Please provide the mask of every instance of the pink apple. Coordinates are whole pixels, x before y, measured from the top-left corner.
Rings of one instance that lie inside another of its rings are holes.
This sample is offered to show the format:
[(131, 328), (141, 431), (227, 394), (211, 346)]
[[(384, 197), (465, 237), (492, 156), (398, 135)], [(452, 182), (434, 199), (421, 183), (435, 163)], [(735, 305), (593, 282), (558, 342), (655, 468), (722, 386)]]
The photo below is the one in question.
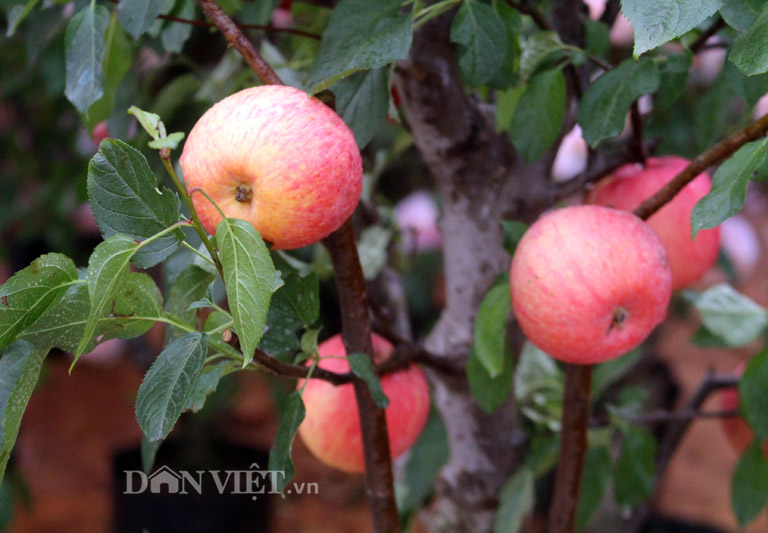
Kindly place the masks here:
[(648, 225), (630, 213), (599, 206), (582, 205), (563, 208), (546, 214), (531, 226), (522, 239), (513, 257), (510, 276), (512, 304), (515, 316), (524, 333), (533, 344), (556, 359), (570, 363), (590, 364), (610, 360), (636, 347), (664, 319), (671, 292), (671, 274), (662, 244)]
[(433, 197), (428, 191), (420, 190), (413, 192), (398, 202), (394, 210), (394, 215), (401, 232), (403, 248), (407, 253), (434, 250), (439, 248), (442, 242), (442, 237), (437, 225), (439, 214), (438, 206)]
[[(299, 434), (308, 448), (318, 459), (335, 468), (348, 472), (364, 472), (364, 462), (358, 411), (352, 384), (335, 386), (323, 381), (315, 379), (308, 382), (303, 397), (306, 408), (306, 416), (299, 429)], [(429, 387), (422, 371), (417, 365), (413, 364), (406, 369), (381, 376), (382, 389), (389, 399), (389, 405), (385, 411), (392, 457), (399, 456), (413, 445), (425, 426), (430, 407)], [(339, 334), (318, 345), (318, 352), (321, 357), (319, 364), (321, 368), (342, 373), (349, 372), (346, 352)], [(379, 362), (387, 359), (393, 351), (392, 345), (386, 340), (374, 334), (372, 338), (375, 359)], [(304, 379), (298, 383), (298, 389), (303, 385)]]
[(192, 195), (195, 207), (206, 230), (213, 234), (222, 217), (209, 200), (194, 189), (200, 188), (209, 195), (228, 217), (248, 220), (275, 249), (299, 248), (319, 241), (340, 227), (356, 208), (362, 189), (362, 160), (352, 133), (337, 114), (318, 100), (297, 89), (284, 86), (261, 86), (243, 90), (220, 101), (204, 114), (189, 134), (180, 161), (188, 189)]
[(91, 137), (94, 144), (98, 147), (102, 140), (109, 137), (109, 129), (108, 125), (106, 121), (102, 121), (95, 125), (92, 131)]
[[(754, 434), (752, 430), (744, 419), (740, 417), (724, 417), (720, 419), (721, 425), (733, 448), (737, 453), (742, 454), (750, 445), (754, 439)], [(738, 410), (740, 405), (738, 390), (737, 388), (729, 388), (723, 390), (720, 395), (720, 403), (722, 411), (727, 411)], [(745, 368), (745, 363), (741, 363), (732, 371), (736, 375), (741, 376)], [(764, 454), (768, 459), (768, 441), (764, 446)]]
[[(694, 205), (710, 191), (711, 181), (707, 173), (702, 173), (690, 183), (670, 202), (663, 207), (648, 220), (648, 224), (653, 228), (666, 248), (673, 277), (673, 290), (682, 289), (699, 280), (705, 272), (711, 268), (717, 258), (719, 250), (719, 228), (700, 231), (695, 240), (691, 241), (691, 215)], [(631, 211), (654, 194), (688, 165), (689, 161), (679, 157), (668, 156), (659, 158), (649, 158), (645, 165), (633, 164), (622, 166), (611, 175), (599, 182), (587, 197), (587, 202)]]

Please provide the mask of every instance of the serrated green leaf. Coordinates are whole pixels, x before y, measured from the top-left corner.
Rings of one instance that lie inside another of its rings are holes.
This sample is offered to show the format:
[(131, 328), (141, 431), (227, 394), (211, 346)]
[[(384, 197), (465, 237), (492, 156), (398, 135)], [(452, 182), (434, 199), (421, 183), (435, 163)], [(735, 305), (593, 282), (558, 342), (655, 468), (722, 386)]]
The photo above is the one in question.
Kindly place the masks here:
[(2, 482), (7, 464), (18, 434), (23, 415), (31, 395), (36, 385), (47, 351), (37, 348), (25, 341), (19, 340), (10, 345), (3, 353), (0, 359), (0, 483)]
[(617, 136), (623, 129), (627, 113), (633, 101), (645, 94), (654, 92), (659, 86), (660, 74), (654, 62), (646, 58), (641, 58), (637, 64), (631, 59), (626, 60), (614, 69), (603, 74), (587, 89), (578, 113), (578, 121), (582, 128), (584, 138), (593, 148), (599, 141)]
[(13, 275), (7, 282), (0, 287), (0, 350), (7, 346), (26, 328), (38, 320), (43, 313), (61, 299), (69, 286), (78, 278), (75, 264), (65, 255), (53, 253), (41, 256), (33, 261), (29, 266)]
[(272, 487), (280, 493), (294, 476), (295, 468), (291, 456), (292, 445), (299, 427), (304, 419), (306, 412), (302, 398), (299, 391), (294, 391), (287, 398), (280, 419), (280, 424), (272, 447), (269, 456), (269, 470), (275, 472), (282, 472), (283, 476), (275, 476), (276, 486)]
[(621, 5), (622, 12), (629, 20), (634, 30), (635, 41), (633, 54), (636, 57), (690, 31), (716, 12), (722, 4), (722, 0), (622, 0)]
[(559, 36), (554, 31), (543, 31), (535, 33), (523, 41), (522, 46), (522, 54), (520, 62), (520, 81), (525, 82), (544, 65), (548, 65), (555, 60), (559, 60), (565, 51), (565, 46), (560, 40)]
[(768, 72), (768, 4), (764, 4), (757, 18), (751, 25), (747, 31), (736, 38), (729, 53), (728, 58), (732, 62), (748, 76)]
[(749, 361), (741, 378), (738, 386), (740, 408), (748, 423), (760, 440), (768, 439), (768, 409), (768, 386), (768, 350), (764, 350)]
[[(161, 41), (165, 50), (172, 53), (180, 53), (185, 43), (191, 34), (193, 25), (169, 21), (164, 28), (161, 34)], [(169, 14), (174, 17), (189, 20), (194, 19), (196, 2), (193, 0), (177, 0), (173, 9)]]
[(509, 316), (511, 304), (509, 283), (501, 283), (491, 288), (481, 302), (475, 322), (474, 331), (473, 352), (491, 378), (496, 378), (503, 372), (505, 360), (509, 359), (507, 352), (511, 350), (506, 335), (507, 321)]
[(404, 59), (407, 55), (411, 45), (413, 33), (412, 13), (401, 13), (402, 2), (398, 0), (341, 0), (333, 10), (327, 26), (322, 35), (321, 46), (316, 59), (313, 64), (307, 84), (312, 94), (319, 92), (340, 79), (358, 70), (378, 68), (398, 59)]
[(151, 27), (162, 12), (165, 0), (121, 0), (118, 4), (118, 17), (123, 29), (137, 39)]
[(535, 479), (533, 472), (527, 468), (521, 468), (504, 483), (499, 494), (499, 505), (495, 516), (494, 533), (520, 533), (525, 517), (532, 512), (535, 501), (534, 485)]
[(259, 344), (259, 348), (274, 356), (295, 351), (301, 348), (300, 341), (296, 332), (301, 328), (303, 324), (285, 291), (281, 288), (275, 292), (271, 300), (267, 321), (267, 329)]
[(169, 313), (187, 323), (194, 325), (197, 317), (196, 309), (190, 309), (190, 305), (204, 297), (209, 286), (216, 277), (212, 274), (194, 265), (190, 265), (178, 275), (168, 294), (167, 305), (167, 309)]
[(740, 458), (733, 472), (731, 483), (731, 500), (732, 508), (741, 527), (747, 526), (761, 511), (768, 501), (768, 466), (760, 441), (756, 439)]
[(310, 327), (318, 320), (320, 308), (319, 295), (319, 280), (315, 272), (303, 277), (295, 273), (291, 273), (285, 277), (283, 285), (275, 291), (273, 298), (280, 298), (285, 300), (293, 310), (295, 314), (306, 327)]
[(466, 373), (472, 394), (479, 406), (487, 413), (492, 413), (505, 403), (511, 392), (514, 372), (514, 364), (511, 347), (504, 350), (505, 360), (503, 364), (503, 370), (496, 378), (491, 378), (487, 371), (473, 350), (471, 352), (466, 365)]
[(605, 446), (589, 447), (585, 458), (580, 485), (578, 509), (577, 511), (576, 530), (580, 531), (586, 526), (593, 514), (600, 504), (612, 473), (612, 463), (609, 451)]
[(655, 476), (655, 461), (657, 445), (655, 440), (651, 433), (644, 429), (632, 426), (624, 426), (622, 430), (624, 437), (622, 449), (617, 462), (614, 477), (614, 494), (618, 503), (623, 506), (631, 506), (639, 504), (651, 496), (653, 491)]
[(585, 26), (586, 52), (597, 57), (603, 57), (610, 47), (610, 28), (605, 24), (599, 21), (588, 18), (585, 21)]
[(530, 78), (529, 82), (516, 107), (509, 128), (509, 132), (513, 143), (523, 156), (526, 162), (530, 163), (538, 159), (550, 148), (557, 138), (560, 132), (565, 114), (566, 100), (566, 84), (561, 69), (557, 68), (542, 72)]
[(142, 434), (141, 445), (141, 450), (142, 468), (145, 473), (148, 474), (152, 471), (157, 453), (164, 440), (159, 439), (154, 441), (147, 440), (146, 435)]
[(40, 0), (28, 0), (25, 5), (18, 4), (11, 7), (7, 15), (7, 24), (6, 37), (12, 37), (21, 23), (37, 4)]
[(369, 389), (375, 404), (384, 410), (389, 404), (389, 399), (384, 392), (379, 379), (375, 372), (375, 369), (369, 356), (363, 353), (352, 353), (347, 356), (350, 368), (353, 374), (365, 381)]
[(104, 6), (92, 5), (85, 7), (74, 16), (69, 23), (65, 37), (65, 63), (66, 67), (65, 76), (66, 83), (65, 94), (71, 103), (82, 113), (86, 113), (89, 107), (104, 95), (103, 61), (105, 50), (105, 33), (109, 23), (109, 12)]
[(501, 19), (506, 29), (506, 57), (501, 67), (488, 82), (488, 86), (500, 90), (505, 90), (514, 85), (518, 78), (520, 66), (522, 50), (520, 39), (520, 32), (522, 25), (522, 20), (519, 12), (511, 6), (503, 2), (495, 2), (495, 8)]
[(492, 7), (475, 0), (463, 0), (451, 24), (450, 41), (457, 44), (457, 62), (463, 81), (472, 86), (478, 86), (486, 84), (496, 76), (506, 61), (508, 39), (506, 26), (501, 18)]
[(317, 353), (318, 349), (318, 338), (320, 329), (307, 329), (303, 334), (300, 341), (301, 347), (301, 353), (297, 355), (297, 360), (294, 361), (294, 364), (300, 364), (302, 363), (311, 356)]
[(203, 368), (198, 377), (190, 393), (184, 408), (184, 410), (190, 410), (193, 412), (197, 412), (204, 407), (205, 402), (207, 398), (211, 393), (215, 392), (221, 379), (230, 371), (230, 362), (222, 362), (217, 364)]
[(756, 303), (727, 284), (719, 284), (708, 289), (699, 295), (692, 298), (692, 302), (700, 314), (705, 327), (723, 340), (731, 347), (743, 346), (757, 339), (764, 331), (768, 323), (768, 313), (766, 309)]
[(118, 86), (130, 67), (133, 59), (132, 46), (127, 36), (117, 22), (117, 16), (113, 12), (105, 36), (105, 48), (102, 68), (104, 75), (104, 94), (88, 108), (86, 123), (89, 128), (110, 117), (113, 110)]
[(738, 31), (743, 32), (747, 30), (757, 18), (761, 8), (764, 4), (764, 0), (723, 0), (723, 4), (720, 9), (720, 14), (727, 24)]
[(117, 234), (104, 241), (96, 247), (89, 260), (87, 271), (87, 283), (90, 305), (88, 319), (85, 325), (82, 338), (75, 353), (75, 359), (72, 364), (73, 366), (89, 344), (94, 336), (98, 320), (105, 315), (112, 300), (121, 285), (127, 280), (130, 270), (129, 263), (138, 246), (133, 239), (125, 235)]
[(224, 219), (219, 224), (216, 231), (216, 240), (220, 253), (220, 259), (222, 264), (225, 284), (231, 312), (244, 356), (244, 366), (252, 360), (254, 351), (264, 332), (272, 290), (275, 269), (268, 250), (261, 237), (250, 223), (236, 219)]
[[(94, 217), (105, 238), (118, 234), (128, 235), (139, 241), (145, 240), (164, 230), (180, 219), (180, 201), (178, 196), (165, 187), (158, 189), (156, 180), (144, 156), (134, 148), (119, 140), (107, 139), (101, 142), (98, 153), (90, 161), (87, 182), (89, 198)], [(143, 268), (148, 268), (164, 260), (180, 246), (183, 233), (179, 230), (156, 239), (139, 250), (133, 258), (134, 263)]]
[(135, 117), (144, 130), (151, 136), (154, 141), (160, 138), (159, 125), (161, 121), (160, 116), (157, 114), (145, 111), (135, 106), (131, 106), (127, 113)]
[(554, 359), (529, 342), (525, 342), (521, 352), (514, 378), (515, 397), (521, 404), (535, 392), (548, 389), (553, 391), (557, 397), (562, 397), (564, 374), (557, 365)]
[(660, 81), (659, 90), (654, 99), (654, 106), (658, 108), (663, 108), (677, 101), (684, 91), (687, 83), (692, 62), (692, 55), (688, 50), (683, 52), (667, 56), (661, 66), (660, 71)]
[(332, 87), (336, 98), (336, 111), (353, 132), (358, 146), (362, 149), (367, 145), (386, 119), (389, 95), (388, 79), (388, 70), (385, 66), (379, 68), (353, 74)]
[(148, 371), (138, 391), (136, 403), (136, 414), (139, 424), (148, 440), (153, 441), (167, 437), (187, 404), (204, 363), (207, 352), (207, 337), (197, 331), (183, 334), (166, 347), (159, 355)]
[(762, 139), (745, 144), (730, 158), (719, 167), (712, 180), (712, 186), (707, 195), (700, 199), (694, 207), (691, 215), (692, 233), (693, 239), (700, 230), (715, 227), (741, 210), (745, 202), (747, 184), (750, 179), (760, 180), (768, 177), (768, 139)]

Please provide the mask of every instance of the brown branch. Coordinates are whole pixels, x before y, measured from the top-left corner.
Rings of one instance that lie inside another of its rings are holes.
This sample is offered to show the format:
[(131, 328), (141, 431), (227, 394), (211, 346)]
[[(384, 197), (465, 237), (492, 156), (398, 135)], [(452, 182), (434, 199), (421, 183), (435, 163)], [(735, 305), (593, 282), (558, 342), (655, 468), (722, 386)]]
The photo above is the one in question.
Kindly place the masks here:
[[(365, 382), (355, 377), (353, 381), (361, 425), (365, 462), (366, 492), (372, 515), (374, 531), (378, 533), (399, 531), (399, 519), (394, 496), (394, 485), (386, 420), (384, 410), (376, 405)], [(323, 241), (330, 254), (333, 263), (342, 316), (342, 337), (347, 353), (360, 352), (373, 356), (368, 302), (364, 278), (357, 251), (353, 227), (349, 220)]]
[(572, 533), (575, 528), (583, 464), (587, 449), (587, 434), (592, 365), (567, 364), (563, 406), (564, 404), (561, 434), (561, 442), (559, 460), (556, 472), (553, 498), (550, 508), (548, 531), (552, 533)]
[[(279, 27), (268, 25), (244, 24), (234, 22), (242, 30), (248, 29), (287, 33), (314, 39), (319, 41), (322, 37), (318, 34), (297, 29), (291, 28)], [(182, 18), (169, 15), (160, 14), (157, 18), (173, 22), (191, 25), (198, 27), (214, 27), (215, 24), (205, 21), (195, 20)]]
[(512, 0), (506, 0), (508, 4), (522, 14), (530, 16), (539, 28), (546, 31), (553, 31), (553, 28), (539, 10), (532, 6), (525, 0), (518, 1)]
[[(668, 424), (672, 422), (681, 422), (686, 421), (691, 422), (696, 419), (714, 419), (738, 417), (741, 416), (739, 410), (691, 411), (684, 409), (672, 412), (662, 409), (638, 415), (623, 417), (619, 415), (621, 419), (629, 423), (643, 426), (661, 424)], [(593, 418), (590, 423), (590, 427), (595, 428), (604, 427), (609, 425), (611, 420), (606, 416)]]
[(207, 17), (212, 21), (225, 37), (229, 44), (237, 50), (262, 81), (263, 83), (268, 84), (283, 85), (282, 81), (272, 68), (262, 57), (252, 44), (239, 28), (232, 20), (220, 7), (215, 0), (197, 0)]
[(696, 53), (702, 50), (706, 43), (708, 39), (714, 35), (719, 31), (725, 27), (725, 21), (720, 16), (717, 20), (693, 42), (689, 47), (692, 53)]
[(641, 204), (633, 213), (645, 221), (664, 205), (670, 201), (691, 181), (698, 175), (711, 166), (720, 162), (733, 154), (742, 146), (763, 136), (768, 130), (768, 115), (765, 115), (742, 130), (732, 135), (698, 156), (670, 182), (669, 182), (653, 196)]

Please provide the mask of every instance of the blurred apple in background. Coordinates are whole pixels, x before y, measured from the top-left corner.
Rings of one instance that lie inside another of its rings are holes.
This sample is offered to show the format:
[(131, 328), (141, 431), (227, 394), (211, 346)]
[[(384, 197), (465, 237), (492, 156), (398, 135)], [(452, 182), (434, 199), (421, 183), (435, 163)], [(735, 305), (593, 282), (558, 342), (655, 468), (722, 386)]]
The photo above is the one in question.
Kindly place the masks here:
[(753, 225), (742, 215), (735, 215), (720, 224), (720, 234), (721, 246), (728, 257), (741, 276), (748, 277), (754, 270), (760, 258), (761, 246), (759, 237)]
[[(724, 417), (720, 419), (721, 425), (726, 435), (734, 450), (740, 455), (747, 449), (754, 439), (754, 433), (745, 420), (741, 416), (735, 417)], [(720, 395), (720, 403), (722, 411), (729, 411), (738, 410), (740, 405), (738, 390), (737, 388), (729, 388), (723, 390)], [(739, 377), (743, 374), (746, 364), (741, 362), (732, 372)], [(764, 446), (764, 454), (768, 459), (768, 441)]]
[(402, 242), (402, 248), (405, 253), (411, 253), (435, 250), (441, 246), (442, 238), (437, 225), (439, 214), (438, 205), (432, 194), (425, 190), (418, 190), (403, 198), (396, 206), (394, 210), (394, 215), (401, 232)]
[(578, 123), (563, 139), (558, 150), (552, 169), (552, 177), (554, 181), (559, 182), (567, 181), (578, 175), (585, 170), (587, 164), (588, 150), (588, 146), (582, 135), (582, 131)]

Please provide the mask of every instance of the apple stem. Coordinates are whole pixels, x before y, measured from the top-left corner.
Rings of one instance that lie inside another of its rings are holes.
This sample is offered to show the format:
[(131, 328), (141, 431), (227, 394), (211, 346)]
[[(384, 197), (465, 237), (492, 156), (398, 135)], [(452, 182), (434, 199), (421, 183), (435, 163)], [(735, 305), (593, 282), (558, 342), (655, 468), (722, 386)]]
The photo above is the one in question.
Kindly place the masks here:
[(564, 397), (559, 461), (556, 472), (553, 499), (550, 507), (548, 532), (553, 533), (571, 533), (575, 530), (580, 488), (583, 466), (587, 450), (587, 431), (589, 416), (592, 365), (567, 364)]
[[(366, 494), (371, 511), (374, 531), (378, 533), (399, 532), (399, 518), (394, 496), (394, 487), (388, 433), (384, 410), (375, 405), (368, 386), (360, 379), (356, 377), (352, 378), (357, 403), (361, 427), (365, 462)], [(347, 353), (367, 353), (371, 359), (373, 354), (368, 300), (364, 278), (359, 258), (351, 221), (347, 220), (340, 228), (323, 241), (330, 254), (334, 269), (342, 317), (342, 337)]]

